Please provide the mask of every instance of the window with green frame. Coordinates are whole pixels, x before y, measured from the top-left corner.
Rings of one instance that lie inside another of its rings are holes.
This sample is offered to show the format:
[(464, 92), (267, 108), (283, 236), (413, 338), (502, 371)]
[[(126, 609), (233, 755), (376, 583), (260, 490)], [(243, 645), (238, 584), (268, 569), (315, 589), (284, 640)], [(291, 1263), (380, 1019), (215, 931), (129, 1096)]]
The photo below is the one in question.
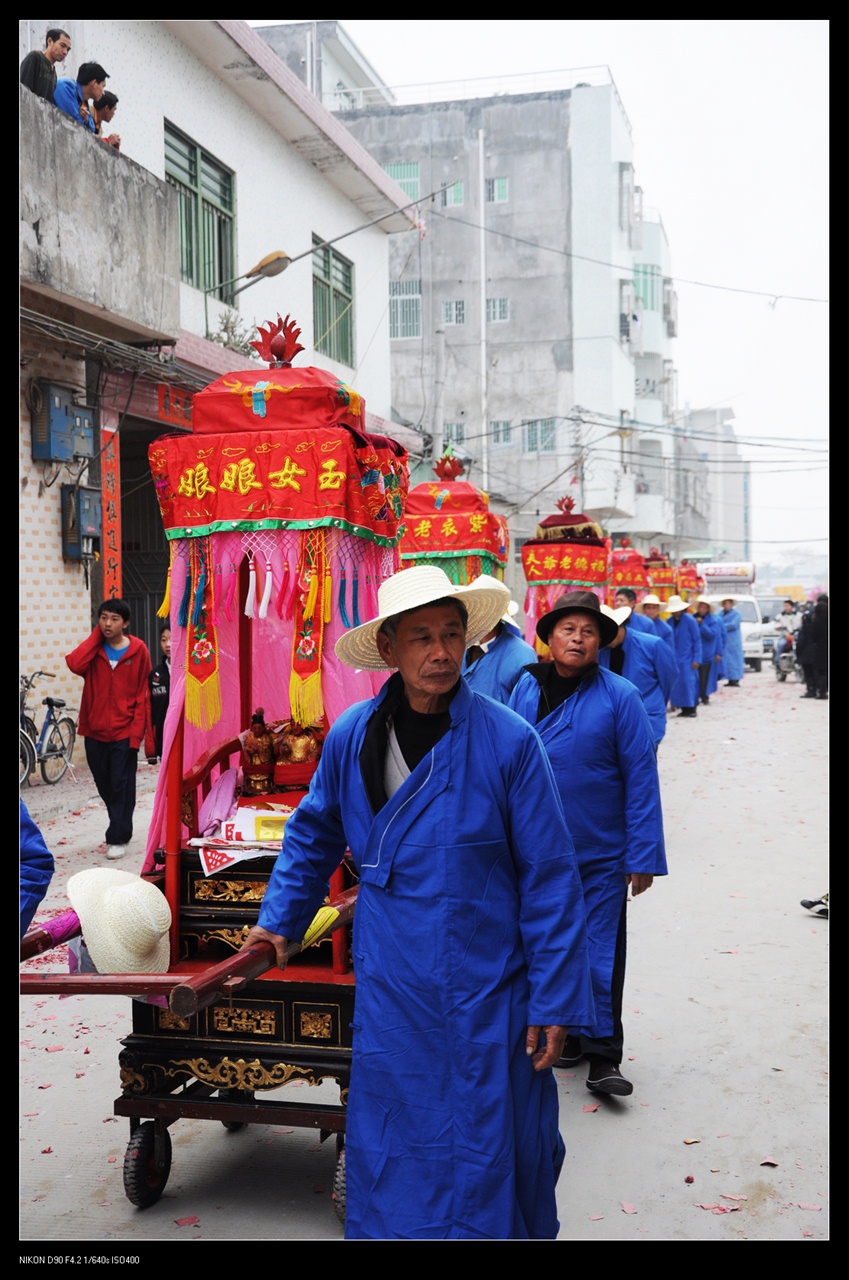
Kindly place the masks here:
[(418, 162), (398, 162), (384, 165), (384, 170), (401, 188), (411, 200), (419, 199), (420, 182)]
[(165, 121), (165, 173), (167, 183), (177, 189), (180, 233), (180, 268), (182, 281), (205, 291), (218, 284), (212, 295), (227, 303), (232, 303), (232, 285), (222, 286), (234, 278), (234, 234), (235, 174), (172, 125)]
[[(353, 282), (354, 264), (329, 246), (314, 249), (313, 264), (314, 347), (316, 351), (352, 368), (354, 367)], [(313, 244), (320, 247), (323, 243), (321, 237), (313, 234)]]

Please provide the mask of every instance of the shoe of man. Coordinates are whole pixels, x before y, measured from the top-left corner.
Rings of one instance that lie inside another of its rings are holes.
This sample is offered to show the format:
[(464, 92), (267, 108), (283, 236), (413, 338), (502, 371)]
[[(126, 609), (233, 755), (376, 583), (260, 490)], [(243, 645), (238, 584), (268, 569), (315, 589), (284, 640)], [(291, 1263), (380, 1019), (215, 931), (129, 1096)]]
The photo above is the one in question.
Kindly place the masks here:
[(117, 860), (124, 857), (127, 851), (127, 845), (108, 845), (106, 852), (106, 857), (110, 860)]
[(726, 682), (726, 687), (739, 687), (739, 680), (730, 680)]
[(633, 1091), (633, 1086), (631, 1082), (624, 1078), (618, 1065), (609, 1061), (598, 1060), (591, 1062), (585, 1086), (592, 1092), (614, 1096), (629, 1096)]
[(800, 904), (802, 907), (808, 910), (813, 914), (822, 918), (828, 919), (829, 915), (828, 900), (828, 895), (824, 895), (821, 899), (815, 900), (802, 900)]
[(581, 1046), (579, 1037), (567, 1035), (564, 1043), (562, 1056), (553, 1064), (558, 1068), (569, 1068), (579, 1064), (583, 1059), (584, 1055)]

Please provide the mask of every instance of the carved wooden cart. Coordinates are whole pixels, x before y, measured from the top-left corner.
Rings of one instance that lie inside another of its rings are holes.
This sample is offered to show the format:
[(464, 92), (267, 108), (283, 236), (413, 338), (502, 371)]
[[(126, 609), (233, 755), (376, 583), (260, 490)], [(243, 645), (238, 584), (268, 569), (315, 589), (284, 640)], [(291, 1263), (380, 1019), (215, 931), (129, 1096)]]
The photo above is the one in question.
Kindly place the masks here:
[[(120, 1052), (121, 1092), (113, 1110), (131, 1121), (124, 1180), (129, 1199), (141, 1208), (158, 1200), (167, 1180), (171, 1161), (168, 1128), (182, 1117), (217, 1120), (231, 1130), (254, 1122), (312, 1127), (337, 1141), (336, 1210), (343, 1216), (345, 1103), (350, 1071), (354, 978), (348, 957), (354, 878), (343, 862), (331, 881), (330, 895), (342, 912), (327, 928), (327, 937), (292, 960), (284, 972), (268, 966), (272, 950), (246, 966), (240, 948), (258, 913), (275, 855), (264, 848), (278, 818), (252, 810), (283, 801), (295, 806), (306, 791), (318, 752), (297, 750), (309, 734), (314, 745), (347, 705), (375, 694), (385, 676), (342, 668), (333, 648), (343, 630), (374, 614), (378, 585), (396, 569), (407, 485), (406, 454), (396, 442), (366, 432), (364, 402), (326, 370), (290, 368), (297, 332), (278, 323), (262, 331), (257, 348), (272, 366), (224, 376), (194, 398), (192, 433), (163, 436), (150, 447), (151, 468), (171, 551), (167, 605), (172, 634), (171, 699), (163, 734), (163, 759), (142, 874), (161, 882), (172, 911), (170, 970), (167, 975), (58, 978), (30, 989), (118, 990), (134, 995), (132, 1028)], [(255, 823), (256, 857), (250, 839), (204, 837), (211, 804), (233, 776), (228, 770), (240, 770), (239, 815)], [(296, 1079), (338, 1082), (339, 1101), (331, 1104), (280, 1100), (274, 1091)], [(267, 725), (245, 738), (257, 708), (265, 708)], [(262, 754), (267, 735), (290, 749)]]

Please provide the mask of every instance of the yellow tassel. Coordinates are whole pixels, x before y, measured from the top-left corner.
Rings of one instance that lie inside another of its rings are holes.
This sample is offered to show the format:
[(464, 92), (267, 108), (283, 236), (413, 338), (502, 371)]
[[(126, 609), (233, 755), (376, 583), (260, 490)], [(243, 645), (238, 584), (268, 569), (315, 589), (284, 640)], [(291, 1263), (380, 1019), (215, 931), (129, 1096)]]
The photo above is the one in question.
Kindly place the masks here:
[(320, 670), (311, 674), (303, 681), (295, 672), (291, 672), (289, 693), (291, 718), (301, 725), (309, 725), (321, 719), (324, 713), (321, 689), (321, 675)]
[(212, 727), (221, 719), (222, 712), (220, 682), (218, 672), (201, 682), (187, 669), (185, 679), (185, 719), (204, 731)]
[(325, 625), (331, 621), (332, 585), (330, 566), (326, 563), (324, 578), (323, 614), (323, 618)]
[(311, 576), (307, 596), (303, 611), (305, 619), (311, 619), (314, 611), (318, 592), (318, 574), (314, 567)]
[(172, 539), (169, 544), (170, 557), (164, 598), (157, 612), (157, 616), (161, 618), (166, 618), (170, 616), (171, 577), (174, 558), (174, 542)]

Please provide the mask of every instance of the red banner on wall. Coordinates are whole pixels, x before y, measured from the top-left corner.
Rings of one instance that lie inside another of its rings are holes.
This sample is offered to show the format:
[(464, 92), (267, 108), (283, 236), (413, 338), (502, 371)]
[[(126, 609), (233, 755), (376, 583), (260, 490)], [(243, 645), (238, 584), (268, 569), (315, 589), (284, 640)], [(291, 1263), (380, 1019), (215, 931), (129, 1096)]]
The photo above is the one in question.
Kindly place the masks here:
[(102, 539), (103, 599), (122, 599), (121, 522), (119, 445), (118, 432), (104, 429), (101, 432), (101, 447), (103, 451), (101, 460), (102, 516)]

